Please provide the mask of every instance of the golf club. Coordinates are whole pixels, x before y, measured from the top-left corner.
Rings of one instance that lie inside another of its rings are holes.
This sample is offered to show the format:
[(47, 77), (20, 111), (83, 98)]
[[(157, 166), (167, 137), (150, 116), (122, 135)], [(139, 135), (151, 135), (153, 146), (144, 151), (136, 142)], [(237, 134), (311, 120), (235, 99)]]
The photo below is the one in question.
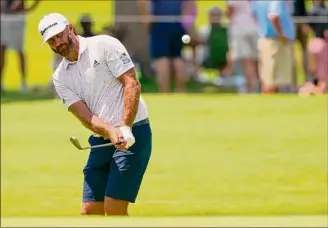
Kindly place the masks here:
[(92, 146), (82, 147), (78, 139), (79, 138), (72, 136), (74, 137), (70, 137), (70, 141), (77, 149), (82, 150), (97, 148), (111, 146), (118, 145), (122, 143), (107, 143), (99, 145)]

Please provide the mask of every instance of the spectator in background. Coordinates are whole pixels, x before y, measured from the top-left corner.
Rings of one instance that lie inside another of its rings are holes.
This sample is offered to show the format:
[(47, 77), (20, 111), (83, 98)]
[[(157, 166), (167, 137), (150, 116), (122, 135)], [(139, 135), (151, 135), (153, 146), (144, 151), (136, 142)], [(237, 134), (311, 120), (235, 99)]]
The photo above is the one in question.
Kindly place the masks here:
[(287, 0), (280, 1), (266, 0), (260, 1), (252, 1), (252, 12), (256, 19), (258, 24), (259, 34), (258, 46), (259, 54), (260, 75), (262, 87), (262, 92), (265, 93), (290, 92), (293, 88), (293, 81), (292, 68), (293, 62), (292, 47), (292, 43), (295, 38), (295, 30), (293, 20), (291, 14), (291, 6)]
[[(219, 70), (221, 76), (230, 76), (232, 71), (232, 62), (229, 54), (228, 33), (228, 29), (222, 25), (222, 20), (223, 14), (222, 10), (218, 7), (212, 7), (208, 13), (209, 21), (209, 25), (204, 26), (199, 28), (198, 35), (202, 43), (197, 49), (197, 59), (201, 66), (207, 69), (215, 69)], [(214, 84), (221, 84), (222, 80), (219, 76), (214, 80)], [(200, 74), (200, 80), (202, 77)]]
[(14, 49), (18, 54), (20, 66), (21, 80), (21, 92), (27, 92), (26, 71), (26, 62), (24, 50), (25, 22), (25, 13), (34, 10), (40, 2), (39, 0), (35, 0), (32, 5), (28, 9), (26, 6), (26, 1), (22, 0), (1, 0), (1, 56), (0, 74), (1, 80), (1, 92), (5, 91), (4, 90), (3, 81), (3, 71), (5, 63), (5, 56), (7, 48)]
[(93, 31), (93, 21), (90, 15), (88, 14), (84, 14), (80, 19), (80, 25), (82, 29), (82, 33), (80, 35), (84, 37), (91, 37), (96, 35)]
[[(310, 39), (307, 50), (308, 52), (308, 63), (307, 63), (310, 75), (311, 75), (311, 81), (307, 82), (300, 88), (299, 93), (304, 94), (314, 94), (327, 93), (328, 67), (328, 24), (317, 21), (319, 22), (315, 22), (309, 23), (310, 28), (313, 32), (315, 37)], [(313, 0), (313, 8), (309, 12), (309, 16), (322, 16), (322, 19), (328, 19), (328, 9), (325, 1), (321, 0)]]
[(248, 93), (254, 93), (259, 92), (259, 82), (257, 74), (257, 43), (258, 39), (256, 23), (251, 13), (251, 2), (248, 0), (228, 0), (227, 3), (228, 7), (227, 10), (227, 15), (230, 20), (229, 27), (229, 43), (231, 54), (233, 61), (237, 61), (241, 64), (246, 81), (246, 85)]
[[(326, 19), (328, 18), (328, 10), (327, 3), (323, 0), (313, 0), (312, 2), (313, 6), (312, 9), (309, 10), (308, 15), (311, 16), (321, 16)], [(315, 37), (322, 38), (324, 38), (324, 31), (327, 27), (327, 23), (317, 22), (312, 22), (308, 24), (309, 28), (314, 32)]]
[(200, 42), (195, 26), (195, 21), (197, 17), (197, 7), (196, 0), (183, 0), (182, 11), (182, 23), (183, 27), (188, 35), (191, 37), (190, 45), (193, 47), (196, 47)]
[(313, 77), (312, 81), (307, 82), (300, 88), (299, 93), (308, 95), (313, 94), (320, 94), (328, 92), (328, 25), (323, 32), (323, 38), (317, 37), (310, 40), (308, 47), (309, 62), (308, 64), (309, 70)]
[(172, 1), (162, 0), (138, 0), (139, 9), (143, 19), (144, 24), (149, 33), (150, 51), (150, 55), (153, 61), (156, 74), (157, 83), (159, 87), (159, 92), (163, 92), (166, 93), (171, 91), (170, 80), (171, 77), (170, 68), (172, 62), (175, 73), (175, 78), (176, 92), (186, 92), (186, 77), (185, 64), (181, 56), (183, 45), (181, 38), (185, 33), (185, 29), (180, 21), (168, 23), (170, 22), (157, 21), (155, 18), (158, 16), (175, 16), (180, 17), (184, 11), (183, 6), (184, 8), (188, 4), (184, 4), (184, 0), (176, 0)]
[[(308, 32), (306, 32), (306, 23), (293, 23), (295, 24), (296, 40), (298, 40), (300, 44), (301, 48), (302, 61), (302, 65), (306, 78), (305, 77), (306, 81), (308, 76), (307, 59), (307, 55), (306, 48), (308, 40)], [(292, 15), (296, 17), (303, 17), (307, 16), (306, 6), (305, 4), (305, 0), (291, 0), (293, 1), (292, 8)], [(294, 84), (296, 85), (297, 81), (296, 74), (297, 74), (296, 69), (295, 55), (294, 57), (293, 66), (293, 70)], [(293, 49), (293, 55), (296, 53)]]
[(198, 36), (195, 25), (195, 21), (197, 17), (197, 5), (196, 0), (183, 0), (182, 25), (186, 32), (190, 37), (190, 42), (186, 44), (185, 45), (191, 48), (192, 59), (191, 60), (188, 65), (188, 61), (185, 61), (186, 67), (187, 67), (190, 74), (195, 79), (197, 79), (197, 67), (196, 50), (197, 46), (201, 44), (201, 42)]

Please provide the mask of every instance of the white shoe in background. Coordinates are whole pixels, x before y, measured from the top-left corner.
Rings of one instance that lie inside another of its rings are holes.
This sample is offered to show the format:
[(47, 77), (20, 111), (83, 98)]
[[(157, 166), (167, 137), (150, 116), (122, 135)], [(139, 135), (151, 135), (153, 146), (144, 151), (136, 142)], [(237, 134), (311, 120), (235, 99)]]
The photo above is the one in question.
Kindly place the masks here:
[(198, 74), (198, 75), (196, 79), (198, 82), (202, 83), (206, 83), (210, 80), (209, 79), (206, 75), (207, 74), (202, 73)]
[(235, 79), (235, 84), (238, 90), (238, 93), (245, 93), (247, 92), (246, 83), (244, 76), (236, 76), (234, 77)]

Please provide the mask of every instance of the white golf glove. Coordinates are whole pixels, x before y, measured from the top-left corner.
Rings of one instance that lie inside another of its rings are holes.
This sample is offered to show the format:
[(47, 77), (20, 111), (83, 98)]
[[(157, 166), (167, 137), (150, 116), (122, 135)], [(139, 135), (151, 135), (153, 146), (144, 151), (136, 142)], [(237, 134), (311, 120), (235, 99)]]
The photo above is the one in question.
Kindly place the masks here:
[(127, 144), (126, 147), (128, 148), (132, 146), (135, 142), (135, 138), (132, 133), (131, 130), (131, 128), (127, 126), (122, 126), (124, 127), (120, 127), (120, 131), (121, 131), (123, 137)]

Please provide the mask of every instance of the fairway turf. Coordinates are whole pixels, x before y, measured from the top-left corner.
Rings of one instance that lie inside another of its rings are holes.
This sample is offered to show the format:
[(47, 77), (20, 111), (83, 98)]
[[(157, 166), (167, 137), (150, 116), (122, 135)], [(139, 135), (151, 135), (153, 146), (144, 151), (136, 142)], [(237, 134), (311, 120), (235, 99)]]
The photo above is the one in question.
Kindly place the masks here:
[(231, 216), (229, 217), (183, 217), (139, 218), (86, 218), (82, 217), (78, 218), (6, 218), (2, 220), (2, 225), (6, 227), (33, 227), (37, 226), (41, 227), (64, 227), (112, 227), (263, 227), (267, 226), (274, 227), (327, 227), (327, 216), (282, 216), (260, 217), (249, 217)]
[[(148, 106), (152, 124), (154, 141), (153, 154), (136, 205), (131, 205), (130, 216), (207, 216), (228, 215), (251, 216), (280, 215), (327, 215), (327, 97), (270, 96), (266, 97), (248, 96), (196, 95), (158, 95), (148, 94), (144, 96)], [(82, 146), (87, 145), (88, 132), (72, 115), (67, 112), (59, 100), (47, 100), (2, 104), (1, 127), (2, 176), (1, 181), (1, 207), (2, 217), (48, 217), (79, 216), (83, 175), (82, 170), (88, 155), (88, 151), (80, 151), (73, 147), (69, 141), (69, 136), (79, 136)]]

